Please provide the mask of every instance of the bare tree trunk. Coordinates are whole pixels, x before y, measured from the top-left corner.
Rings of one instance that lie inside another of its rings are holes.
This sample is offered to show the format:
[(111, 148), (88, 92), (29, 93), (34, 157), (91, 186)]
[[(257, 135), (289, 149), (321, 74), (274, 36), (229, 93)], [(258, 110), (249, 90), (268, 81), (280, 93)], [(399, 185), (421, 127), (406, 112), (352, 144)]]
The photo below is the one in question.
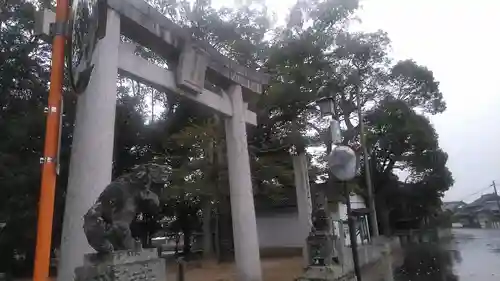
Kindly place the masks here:
[(153, 89), (152, 88), (151, 97), (151, 123), (154, 123), (154, 116), (155, 112), (154, 114), (155, 97), (155, 91), (157, 90)]
[(180, 237), (178, 233), (176, 233), (175, 236), (175, 254), (177, 255), (179, 253), (179, 249)]
[(204, 259), (209, 259), (213, 256), (212, 241), (211, 221), (212, 217), (211, 215), (212, 211), (212, 206), (211, 202), (209, 198), (205, 198), (202, 209), (203, 215), (203, 255)]
[(219, 237), (220, 249), (220, 253), (219, 262), (225, 262), (234, 261), (234, 247), (233, 234), (231, 213), (231, 209), (229, 196), (221, 196), (219, 216), (220, 235)]
[[(225, 163), (226, 155), (224, 142), (222, 137), (221, 137), (215, 147), (214, 168), (217, 172), (216, 188), (217, 210), (217, 228), (218, 238), (217, 240), (218, 258), (220, 262), (227, 261), (232, 261), (234, 258), (233, 248), (234, 250), (233, 239), (231, 209), (229, 195), (229, 188), (228, 181), (225, 175)], [(220, 116), (215, 114), (214, 119), (220, 135), (218, 136), (224, 136), (224, 126)]]
[(216, 211), (214, 221), (215, 221), (214, 238), (214, 253), (218, 260), (220, 260), (221, 255), (220, 242), (219, 244), (220, 238), (220, 234), (219, 220), (218, 211)]
[[(213, 238), (211, 225), (212, 219), (212, 203), (213, 197), (217, 197), (217, 192), (219, 184), (219, 169), (220, 163), (219, 158), (220, 150), (217, 144), (218, 135), (214, 137), (207, 147), (205, 153), (209, 163), (209, 166), (207, 170), (208, 177), (212, 186), (212, 190), (210, 191), (210, 195), (203, 197), (202, 207), (203, 217), (203, 255), (205, 260), (208, 260), (213, 257), (213, 248), (212, 244)], [(219, 126), (220, 124), (217, 114), (214, 114), (213, 119), (215, 123), (215, 126)]]
[(392, 233), (390, 225), (389, 215), (389, 211), (386, 204), (384, 195), (379, 194), (381, 195), (376, 196), (376, 204), (378, 217), (381, 225), (382, 230), (382, 234), (386, 236), (390, 236)]
[(183, 254), (185, 258), (187, 258), (191, 256), (191, 240), (193, 235), (192, 229), (189, 227), (188, 227), (183, 230)]

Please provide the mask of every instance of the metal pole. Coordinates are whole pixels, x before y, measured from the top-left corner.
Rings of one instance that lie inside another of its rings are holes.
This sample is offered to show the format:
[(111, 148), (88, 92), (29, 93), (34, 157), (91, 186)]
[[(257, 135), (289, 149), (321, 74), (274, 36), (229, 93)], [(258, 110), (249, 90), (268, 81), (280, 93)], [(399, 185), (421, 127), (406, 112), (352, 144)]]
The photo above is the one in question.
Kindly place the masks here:
[[(47, 281), (49, 277), (49, 272), (51, 249), (52, 230), (57, 172), (57, 166), (56, 159), (58, 155), (60, 121), (64, 64), (65, 34), (59, 33), (54, 35), (52, 54), (52, 70), (50, 80), (50, 89), (48, 99), (46, 127), (44, 154), (42, 160), (42, 172), (41, 189), (38, 214), (38, 219), (36, 249), (34, 267), (34, 281)], [(68, 12), (68, 0), (57, 0), (56, 7), (56, 25), (65, 25), (67, 20)]]
[(361, 272), (359, 264), (359, 258), (357, 248), (357, 240), (355, 227), (353, 218), (352, 213), (352, 211), (350, 199), (350, 193), (348, 189), (347, 184), (346, 182), (343, 182), (346, 199), (347, 213), (349, 232), (350, 239), (352, 252), (353, 262), (355, 275), (357, 281), (362, 281), (361, 276)]
[(184, 257), (183, 259), (182, 257), (177, 259), (178, 267), (178, 276), (177, 280), (180, 281), (184, 281), (185, 279), (185, 266)]
[(362, 114), (359, 91), (358, 90), (356, 97), (357, 98), (358, 116), (360, 128), (360, 141), (363, 151), (363, 156), (365, 167), (365, 181), (367, 186), (368, 192), (368, 201), (370, 213), (372, 236), (375, 237), (379, 236), (379, 232), (378, 223), (376, 212), (374, 195), (372, 182), (371, 179), (371, 168), (368, 154), (368, 150), (366, 144), (365, 132), (365, 128)]
[[(357, 244), (356, 231), (354, 228), (354, 222), (352, 216), (352, 211), (350, 199), (350, 193), (347, 186), (347, 182), (343, 182), (343, 185), (346, 198), (347, 215), (348, 221), (349, 233), (351, 245), (352, 255), (353, 261), (353, 265), (356, 278), (357, 281), (362, 281), (361, 276), (361, 272), (359, 264), (359, 258), (357, 248)], [(338, 113), (336, 110), (336, 106), (334, 103), (334, 116), (335, 120), (339, 121)], [(331, 150), (331, 144), (330, 147)]]
[(496, 202), (500, 212), (500, 198), (499, 198), (497, 190), (495, 181), (493, 181), (492, 183), (492, 187), (493, 186), (496, 197)]

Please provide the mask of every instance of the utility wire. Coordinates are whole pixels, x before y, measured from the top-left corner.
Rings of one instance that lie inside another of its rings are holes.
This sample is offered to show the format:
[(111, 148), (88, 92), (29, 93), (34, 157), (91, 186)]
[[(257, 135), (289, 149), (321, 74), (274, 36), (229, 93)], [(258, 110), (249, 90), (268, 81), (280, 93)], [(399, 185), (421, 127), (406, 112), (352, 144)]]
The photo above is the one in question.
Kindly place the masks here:
[(472, 196), (476, 195), (488, 189), (492, 188), (492, 185), (491, 184), (477, 191), (466, 196), (459, 200), (457, 201), (463, 201), (468, 198)]

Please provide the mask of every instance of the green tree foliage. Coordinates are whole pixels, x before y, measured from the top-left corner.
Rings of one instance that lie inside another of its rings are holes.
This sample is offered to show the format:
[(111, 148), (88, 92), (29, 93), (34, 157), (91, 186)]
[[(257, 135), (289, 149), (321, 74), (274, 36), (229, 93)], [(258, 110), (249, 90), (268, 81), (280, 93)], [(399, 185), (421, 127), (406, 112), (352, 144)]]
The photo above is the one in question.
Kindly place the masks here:
[[(305, 146), (303, 136), (311, 128), (309, 120), (318, 118), (318, 111), (308, 105), (317, 98), (317, 91), (323, 83), (324, 79), (331, 73), (331, 48), (335, 41), (335, 34), (346, 26), (349, 17), (357, 7), (357, 1), (299, 1), (292, 9), (287, 28), (277, 29), (269, 50), (269, 57), (264, 67), (274, 76), (268, 90), (259, 101), (258, 106), (259, 125), (253, 133), (251, 144), (276, 148), (286, 145), (294, 145), (300, 152)], [(305, 20), (311, 22), (311, 26), (304, 28)]]
[[(390, 97), (385, 99), (376, 107), (367, 113), (366, 122), (369, 128), (367, 139), (367, 144), (371, 152), (372, 176), (382, 223), (384, 224), (384, 231), (389, 232), (389, 215), (391, 211), (402, 216), (394, 219), (406, 219), (421, 220), (435, 212), (440, 205), (440, 199), (445, 191), (454, 183), (451, 173), (446, 166), (448, 156), (439, 148), (437, 134), (430, 122), (426, 117), (415, 112), (406, 101)], [(399, 169), (410, 173), (406, 183), (399, 183), (395, 173)], [(395, 196), (399, 196), (402, 200), (393, 200)]]
[(1, 133), (0, 144), (0, 221), (6, 223), (5, 227), (0, 233), (0, 271), (9, 270), (20, 272), (24, 271), (22, 264), (11, 258), (16, 254), (29, 260), (33, 257), (36, 220), (36, 212), (38, 188), (40, 180), (40, 168), (39, 161), (43, 147), (44, 127), (44, 110), (48, 88), (47, 81), (49, 74), (47, 67), (47, 46), (40, 46), (39, 40), (32, 35), (33, 23), (31, 19), (34, 11), (33, 5), (24, 1), (7, 1), (0, 10), (0, 129)]
[(433, 114), (440, 113), (446, 109), (446, 105), (442, 98), (442, 94), (439, 89), (439, 83), (435, 79), (432, 72), (425, 67), (420, 66), (411, 60), (407, 60), (399, 62), (393, 66), (389, 75), (390, 79), (390, 87), (397, 99), (406, 101), (409, 106), (413, 108), (421, 109), (425, 112)]

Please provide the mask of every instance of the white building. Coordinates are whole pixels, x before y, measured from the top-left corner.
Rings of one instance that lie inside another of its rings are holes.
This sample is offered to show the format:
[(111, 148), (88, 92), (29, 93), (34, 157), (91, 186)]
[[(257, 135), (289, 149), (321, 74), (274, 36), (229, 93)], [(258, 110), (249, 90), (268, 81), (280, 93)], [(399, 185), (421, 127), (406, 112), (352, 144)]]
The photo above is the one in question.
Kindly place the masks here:
[[(260, 248), (263, 253), (268, 253), (274, 251), (295, 251), (299, 253), (304, 242), (301, 238), (300, 233), (297, 207), (292, 205), (277, 207), (265, 211), (257, 210), (257, 228)], [(330, 209), (332, 213), (332, 218), (334, 227), (335, 235), (339, 237), (341, 232), (344, 232), (343, 239), (345, 247), (350, 245), (350, 239), (347, 224), (347, 208), (345, 204), (339, 202), (337, 203), (330, 203)], [(358, 218), (358, 244), (367, 243), (369, 239), (369, 232), (367, 215)], [(354, 194), (351, 198), (351, 205), (353, 210), (362, 210), (366, 209), (366, 205), (362, 197)]]

